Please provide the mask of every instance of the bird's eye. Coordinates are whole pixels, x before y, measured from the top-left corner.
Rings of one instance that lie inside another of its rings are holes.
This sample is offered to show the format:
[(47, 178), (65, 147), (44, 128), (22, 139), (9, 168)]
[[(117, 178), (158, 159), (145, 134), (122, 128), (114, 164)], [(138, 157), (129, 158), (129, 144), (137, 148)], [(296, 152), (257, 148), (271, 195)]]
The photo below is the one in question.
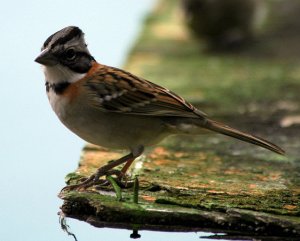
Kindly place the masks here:
[(72, 48), (68, 49), (67, 48), (65, 55), (68, 60), (74, 60), (76, 56), (76, 53), (74, 49)]

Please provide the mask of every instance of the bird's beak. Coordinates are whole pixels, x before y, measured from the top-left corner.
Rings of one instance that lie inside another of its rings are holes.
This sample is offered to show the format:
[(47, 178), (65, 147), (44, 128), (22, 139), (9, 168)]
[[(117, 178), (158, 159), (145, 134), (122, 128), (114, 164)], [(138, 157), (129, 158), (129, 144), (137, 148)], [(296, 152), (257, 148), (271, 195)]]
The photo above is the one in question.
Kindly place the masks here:
[(35, 60), (35, 62), (39, 63), (43, 65), (50, 66), (56, 65), (57, 64), (57, 60), (53, 54), (52, 54), (50, 50), (46, 48), (46, 49), (43, 50), (40, 54)]

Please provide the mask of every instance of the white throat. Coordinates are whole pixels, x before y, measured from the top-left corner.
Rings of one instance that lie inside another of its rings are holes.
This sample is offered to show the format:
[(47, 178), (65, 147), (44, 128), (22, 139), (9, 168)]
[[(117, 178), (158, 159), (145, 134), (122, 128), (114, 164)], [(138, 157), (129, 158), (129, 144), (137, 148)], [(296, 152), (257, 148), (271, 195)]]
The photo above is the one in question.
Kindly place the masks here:
[(60, 83), (65, 82), (73, 83), (81, 79), (85, 76), (85, 73), (82, 74), (78, 73), (75, 72), (66, 67), (59, 64), (52, 66), (44, 66), (42, 65), (46, 80), (47, 81), (52, 84), (56, 84)]

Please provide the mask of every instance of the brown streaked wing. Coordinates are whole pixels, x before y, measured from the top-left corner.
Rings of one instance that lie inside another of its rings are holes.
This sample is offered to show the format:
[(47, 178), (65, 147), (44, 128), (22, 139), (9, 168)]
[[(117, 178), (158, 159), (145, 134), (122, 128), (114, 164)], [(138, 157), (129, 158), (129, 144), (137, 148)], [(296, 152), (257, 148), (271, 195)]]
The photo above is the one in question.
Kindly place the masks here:
[(207, 116), (182, 98), (174, 93), (160, 86), (131, 74), (131, 73), (115, 68), (101, 65), (94, 74), (89, 76), (85, 85), (88, 91), (92, 105), (99, 109), (106, 111), (116, 112), (137, 115), (164, 116), (197, 117), (203, 117)]

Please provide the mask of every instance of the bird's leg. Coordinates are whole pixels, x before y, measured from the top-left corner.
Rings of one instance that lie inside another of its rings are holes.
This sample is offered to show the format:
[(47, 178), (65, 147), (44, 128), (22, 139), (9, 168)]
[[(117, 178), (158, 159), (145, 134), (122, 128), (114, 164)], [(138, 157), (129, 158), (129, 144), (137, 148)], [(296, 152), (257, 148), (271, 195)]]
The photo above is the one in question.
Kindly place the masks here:
[(130, 159), (132, 160), (128, 160), (122, 168), (119, 175), (118, 174), (119, 177), (124, 176), (131, 165), (135, 159)]
[[(96, 173), (92, 174), (89, 178), (82, 182), (78, 184), (71, 185), (64, 187), (61, 191), (78, 189), (85, 189), (96, 184), (99, 184), (99, 178), (106, 175), (117, 174), (119, 180), (123, 178), (124, 177), (126, 172), (134, 160), (143, 153), (144, 148), (143, 146), (139, 146), (131, 150), (133, 151), (127, 155), (124, 156), (117, 160), (111, 162), (99, 168)], [(113, 168), (122, 164), (127, 163), (125, 165), (120, 172), (113, 170)]]
[[(128, 160), (122, 168), (121, 170), (111, 170), (105, 175), (114, 175), (118, 177), (114, 180), (122, 187), (127, 187), (125, 188), (132, 187), (134, 183), (135, 182), (128, 181), (126, 174), (128, 170), (132, 164), (134, 160), (142, 154), (144, 150), (144, 147), (142, 146), (137, 146), (136, 148), (132, 149), (132, 152), (133, 158), (129, 159)], [(103, 183), (102, 186), (105, 185), (109, 184), (108, 180), (107, 182)]]
[[(122, 186), (127, 187), (132, 186), (132, 185), (128, 185), (128, 180), (126, 178), (126, 173), (131, 165), (132, 165), (133, 161), (143, 153), (144, 149), (144, 147), (140, 145), (140, 146), (133, 148), (131, 153), (133, 154), (134, 158), (130, 160), (128, 160), (122, 168), (118, 175), (117, 174), (117, 178), (119, 182)], [(122, 180), (125, 176), (125, 182), (122, 182)], [(133, 184), (133, 182), (131, 183)]]

